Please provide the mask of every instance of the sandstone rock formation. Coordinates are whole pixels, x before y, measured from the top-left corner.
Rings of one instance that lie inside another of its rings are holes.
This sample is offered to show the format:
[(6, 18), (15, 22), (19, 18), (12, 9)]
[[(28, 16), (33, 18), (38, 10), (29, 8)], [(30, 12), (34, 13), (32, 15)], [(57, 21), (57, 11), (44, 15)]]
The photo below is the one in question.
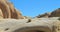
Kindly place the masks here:
[[(21, 16), (23, 15), (14, 7), (12, 3), (11, 3), (6, 0), (0, 0), (0, 32), (60, 32), (60, 8), (56, 10), (51, 13), (47, 13), (40, 15), (37, 16), (37, 18), (33, 18), (25, 16)], [(25, 19), (24, 20), (24, 18), (25, 18)]]
[(3, 17), (2, 10), (0, 8), (0, 17), (2, 20)]
[[(58, 21), (59, 17), (58, 18), (54, 17), (52, 18), (41, 18), (31, 19), (30, 23), (28, 20), (30, 19), (18, 19), (20, 20), (12, 19), (0, 19), (0, 32), (60, 32), (60, 21), (59, 19)], [(12, 21), (13, 21), (13, 22), (12, 23)]]
[(52, 17), (60, 17), (60, 8), (59, 8), (55, 10), (51, 13), (50, 17), (51, 16)]
[(36, 16), (38, 18), (43, 18), (41, 17), (45, 18), (49, 18), (51, 14), (52, 13), (44, 13), (44, 14)]
[(2, 11), (4, 19), (5, 18), (10, 18), (10, 11), (9, 7), (6, 2), (5, 0), (0, 0), (0, 8)]
[[(16, 10), (12, 3), (9, 2), (7, 0), (0, 0), (0, 8), (1, 10), (0, 11), (1, 11), (2, 15), (1, 16), (2, 16), (2, 18), (13, 18), (13, 19), (23, 19), (24, 17), (21, 15), (21, 13), (17, 11), (17, 9)], [(3, 15), (3, 16), (2, 16)]]
[(57, 9), (50, 13), (45, 13), (41, 15), (35, 16), (38, 18), (42, 18), (43, 17), (47, 18), (52, 17), (60, 17), (60, 8)]

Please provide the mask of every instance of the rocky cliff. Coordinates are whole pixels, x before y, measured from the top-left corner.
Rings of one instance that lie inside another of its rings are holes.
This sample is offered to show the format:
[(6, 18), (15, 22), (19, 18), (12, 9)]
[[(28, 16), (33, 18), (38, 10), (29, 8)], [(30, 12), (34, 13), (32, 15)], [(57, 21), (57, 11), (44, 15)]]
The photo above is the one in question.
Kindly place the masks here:
[(1, 13), (0, 14), (1, 18), (8, 18), (19, 19), (23, 19), (24, 18), (20, 12), (16, 9), (15, 9), (14, 5), (6, 0), (0, 0), (0, 11)]

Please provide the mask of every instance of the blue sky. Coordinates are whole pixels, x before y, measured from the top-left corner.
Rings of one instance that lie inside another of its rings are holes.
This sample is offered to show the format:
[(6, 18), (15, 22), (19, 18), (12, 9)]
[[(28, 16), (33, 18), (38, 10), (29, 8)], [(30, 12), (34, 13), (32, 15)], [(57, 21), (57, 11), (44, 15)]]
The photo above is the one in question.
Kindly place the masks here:
[(11, 1), (18, 10), (20, 10), (23, 16), (29, 16), (33, 17), (38, 15), (41, 14), (48, 12), (51, 12), (58, 8), (60, 8), (60, 0), (11, 0)]

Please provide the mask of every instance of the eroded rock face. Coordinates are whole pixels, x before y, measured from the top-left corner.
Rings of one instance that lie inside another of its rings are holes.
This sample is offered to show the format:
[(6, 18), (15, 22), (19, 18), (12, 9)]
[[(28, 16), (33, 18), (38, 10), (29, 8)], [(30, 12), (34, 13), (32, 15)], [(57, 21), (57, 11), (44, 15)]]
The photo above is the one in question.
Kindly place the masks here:
[(23, 17), (22, 15), (17, 9), (13, 9), (15, 10), (15, 12), (16, 16), (15, 14), (16, 17), (13, 18), (20, 19), (24, 19), (24, 15)]
[[(7, 0), (0, 0), (0, 8), (1, 10), (0, 11), (3, 14), (1, 16), (2, 16), (2, 18), (24, 19), (24, 18), (20, 12), (17, 11), (15, 8), (12, 3), (9, 2)], [(2, 16), (3, 15), (3, 16)]]
[(1, 9), (3, 14), (3, 18), (10, 18), (10, 11), (9, 7), (6, 2), (8, 2), (4, 0), (0, 0), (0, 9)]
[(0, 17), (2, 20), (3, 17), (2, 10), (0, 8)]

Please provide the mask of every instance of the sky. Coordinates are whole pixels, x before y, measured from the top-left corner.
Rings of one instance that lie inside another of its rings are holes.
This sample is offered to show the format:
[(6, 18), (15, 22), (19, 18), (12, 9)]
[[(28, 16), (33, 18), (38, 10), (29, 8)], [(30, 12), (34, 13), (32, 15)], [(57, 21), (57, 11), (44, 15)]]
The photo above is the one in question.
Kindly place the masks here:
[(57, 9), (58, 8), (60, 8), (60, 0), (11, 0), (12, 4), (13, 3), (15, 8), (16, 8), (21, 12), (23, 16), (27, 16), (34, 17), (40, 14), (43, 14), (47, 12), (51, 12)]

